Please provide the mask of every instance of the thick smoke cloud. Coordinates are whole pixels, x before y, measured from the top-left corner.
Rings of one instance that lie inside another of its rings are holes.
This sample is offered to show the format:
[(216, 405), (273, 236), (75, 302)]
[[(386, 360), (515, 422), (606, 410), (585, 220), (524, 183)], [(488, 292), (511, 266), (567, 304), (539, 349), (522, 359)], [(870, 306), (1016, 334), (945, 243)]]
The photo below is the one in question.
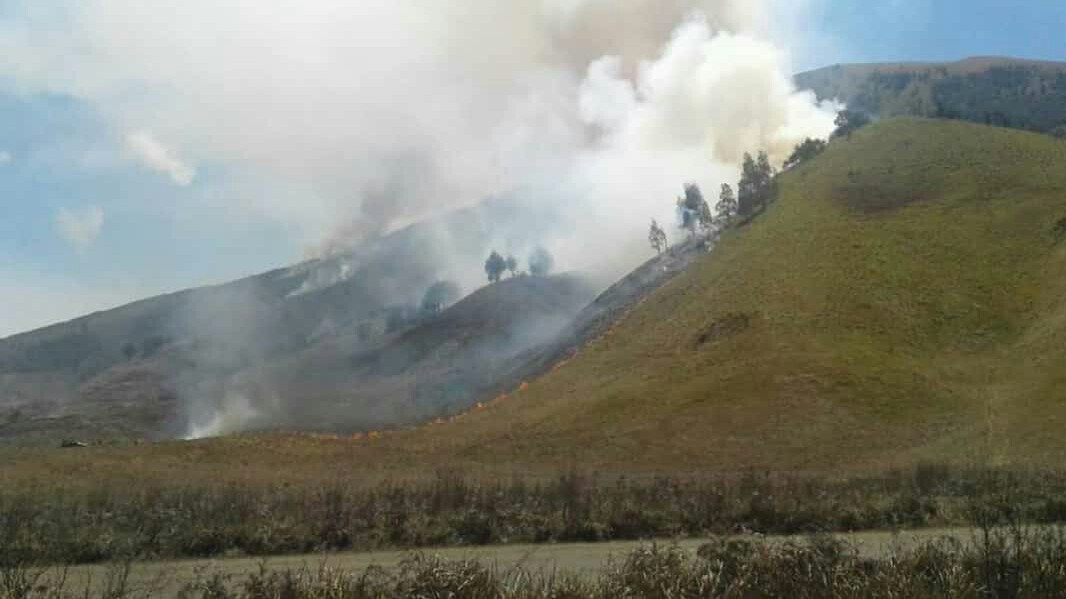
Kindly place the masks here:
[[(0, 73), (21, 90), (58, 92), (85, 99), (113, 121), (119, 134), (180, 185), (193, 182), (188, 164), (218, 164), (252, 181), (255, 192), (232, 193), (233, 215), (280, 220), (325, 251), (515, 188), (553, 188), (546, 196), (582, 197), (593, 211), (584, 222), (599, 228), (605, 214), (637, 214), (646, 222), (651, 201), (665, 207), (685, 179), (714, 184), (728, 175), (740, 152), (767, 145), (778, 153), (802, 136), (827, 132), (827, 115), (790, 89), (788, 60), (768, 40), (781, 41), (771, 24), (789, 17), (772, 0), (489, 0), (408, 2), (391, 0), (186, 1), (165, 6), (134, 0), (81, 0), (47, 5), (25, 0), (8, 9), (0, 27)], [(629, 204), (638, 191), (647, 193), (636, 207)]]
[[(833, 129), (834, 108), (794, 88), (787, 47), (797, 0), (13, 0), (0, 12), (0, 85), (33, 94), (41, 91), (82, 98), (113, 125), (115, 149), (194, 194), (205, 190), (226, 204), (210, 216), (281, 223), (320, 257), (288, 274), (304, 277), (285, 302), (349, 281), (354, 290), (392, 287), (386, 274), (355, 275), (386, 233), (493, 198), (478, 209), (474, 222), (425, 228), (408, 247), (432, 247), (402, 263), (405, 271), (392, 288), (370, 303), (414, 303), (436, 278), (456, 280), (467, 291), (484, 281), (480, 266), (490, 247), (523, 258), (537, 245), (553, 252), (558, 269), (592, 271), (606, 284), (651, 255), (645, 228), (653, 217), (666, 224), (675, 220), (673, 201), (687, 181), (699, 183), (712, 199), (721, 183), (735, 183), (743, 152), (769, 151), (780, 163), (795, 144), (807, 137), (824, 137)], [(180, 334), (199, 343), (197, 369), (176, 382), (189, 414), (191, 437), (243, 428), (293, 406), (262, 381), (228, 381), (229, 375), (270, 355), (280, 335), (269, 334), (276, 318), (260, 296), (216, 295), (193, 306), (179, 323)]]
[(797, 92), (788, 73), (786, 56), (771, 44), (751, 35), (715, 32), (705, 16), (697, 14), (679, 26), (656, 59), (642, 62), (635, 76), (627, 78), (623, 59), (611, 56), (593, 61), (578, 93), (582, 121), (598, 132), (598, 140), (578, 153), (572, 173), (576, 187), (584, 186), (583, 197), (588, 198), (609, 232), (593, 238), (615, 245), (614, 253), (628, 266), (647, 250), (617, 240), (635, 238), (651, 214), (662, 222), (673, 222), (670, 199), (678, 194), (681, 182), (698, 182), (713, 200), (721, 183), (735, 183), (742, 154), (765, 148), (778, 163), (805, 137), (825, 137), (832, 129), (836, 106), (818, 104), (812, 92)]

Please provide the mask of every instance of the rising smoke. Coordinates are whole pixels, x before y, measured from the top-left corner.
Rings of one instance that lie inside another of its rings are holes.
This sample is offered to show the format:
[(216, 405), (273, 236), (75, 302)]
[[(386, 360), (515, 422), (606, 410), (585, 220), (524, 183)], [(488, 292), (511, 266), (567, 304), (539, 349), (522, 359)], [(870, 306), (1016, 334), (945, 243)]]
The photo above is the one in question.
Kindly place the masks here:
[[(89, 102), (115, 125), (117, 146), (129, 145), (143, 164), (196, 191), (196, 170), (208, 164), (227, 174), (228, 218), (282, 222), (310, 248), (311, 258), (338, 256), (412, 223), (503, 195), (521, 208), (495, 217), (474, 243), (445, 232), (436, 237), (426, 276), (458, 279), (466, 290), (477, 284), (484, 253), (489, 247), (521, 253), (536, 245), (548, 246), (560, 267), (618, 276), (651, 254), (644, 237), (649, 219), (674, 222), (673, 200), (687, 181), (713, 192), (723, 182), (736, 182), (741, 154), (765, 148), (778, 163), (803, 138), (827, 136), (837, 108), (793, 87), (786, 35), (775, 25), (796, 15), (777, 0), (286, 0), (186, 1), (162, 5), (141, 0), (70, 0), (45, 10), (34, 0), (16, 0), (0, 27), (0, 73), (25, 90), (67, 94)], [(357, 273), (359, 251), (308, 276), (288, 294), (296, 298)], [(213, 432), (256, 410), (245, 398), (199, 423)], [(247, 310), (240, 301), (231, 306), (210, 306), (210, 317), (190, 320), (214, 334), (219, 312)], [(259, 322), (236, 321), (252, 335), (244, 345), (255, 345)]]
[[(235, 218), (282, 220), (314, 247), (331, 250), (517, 187), (547, 188), (570, 199), (576, 189), (598, 213), (639, 215), (640, 222), (664, 211), (684, 179), (713, 184), (734, 174), (738, 152), (766, 147), (779, 154), (805, 135), (825, 135), (831, 125), (828, 114), (791, 88), (788, 57), (774, 46), (783, 37), (771, 24), (791, 17), (774, 0), (486, 0), (413, 2), (390, 0), (283, 0), (278, 2), (190, 0), (165, 7), (136, 0), (82, 0), (50, 4), (47, 10), (32, 0), (21, 0), (0, 26), (0, 71), (24, 89), (59, 92), (83, 98), (111, 119), (121, 137), (143, 141), (149, 129), (155, 156), (182, 156), (167, 169), (184, 185), (197, 164), (217, 164), (258, 183), (271, 178), (284, 193), (232, 193)], [(588, 223), (600, 231), (603, 214), (593, 214)]]

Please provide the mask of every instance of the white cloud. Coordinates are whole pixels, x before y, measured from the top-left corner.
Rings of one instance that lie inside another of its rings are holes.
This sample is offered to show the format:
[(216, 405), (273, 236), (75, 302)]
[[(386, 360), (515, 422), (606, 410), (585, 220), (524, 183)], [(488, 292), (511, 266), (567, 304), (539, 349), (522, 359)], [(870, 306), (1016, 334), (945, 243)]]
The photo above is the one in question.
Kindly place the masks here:
[(173, 182), (180, 186), (187, 186), (192, 183), (196, 175), (195, 169), (187, 165), (178, 158), (172, 150), (168, 148), (156, 139), (150, 130), (139, 130), (128, 135), (126, 139), (127, 148), (140, 163), (151, 170), (168, 175)]
[(0, 150), (0, 167), (9, 164), (13, 159), (12, 154), (8, 151), (4, 150)]
[(105, 218), (104, 212), (101, 208), (94, 206), (80, 211), (66, 208), (61, 208), (56, 217), (56, 224), (59, 235), (79, 252), (85, 252), (96, 241), (102, 230)]

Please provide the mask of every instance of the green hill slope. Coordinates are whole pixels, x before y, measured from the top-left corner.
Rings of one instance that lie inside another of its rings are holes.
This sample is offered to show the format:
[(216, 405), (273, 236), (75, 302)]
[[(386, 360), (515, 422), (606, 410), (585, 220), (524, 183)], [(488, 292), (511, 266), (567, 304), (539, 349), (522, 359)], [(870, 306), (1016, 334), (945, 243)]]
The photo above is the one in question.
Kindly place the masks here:
[(1066, 216), (1066, 144), (1039, 135), (954, 122), (889, 119), (838, 142), (816, 160), (782, 177), (780, 199), (764, 217), (725, 236), (718, 249), (644, 302), (576, 358), (532, 384), (528, 391), (450, 426), (396, 440), (421, 445), (427, 436), (474, 461), (575, 461), (601, 467), (695, 468), (701, 467), (829, 468), (839, 466), (872, 466), (923, 459), (1045, 461), (1066, 451), (1061, 429), (1066, 420), (1066, 237), (1055, 225)]
[(781, 176), (779, 200), (755, 222), (725, 234), (717, 248), (643, 300), (572, 358), (502, 398), (445, 423), (359, 438), (264, 436), (65, 453), (58, 450), (7, 457), (10, 481), (75, 472), (90, 462), (100, 474), (121, 463), (124, 474), (145, 481), (179, 469), (191, 478), (239, 471), (251, 481), (329, 474), (334, 469), (387, 478), (457, 466), (473, 472), (554, 472), (570, 466), (626, 473), (761, 468), (780, 471), (877, 469), (923, 461), (1061, 466), (1066, 454), (1066, 252), (1066, 144), (1043, 135), (950, 121), (892, 118), (831, 144), (825, 154)]

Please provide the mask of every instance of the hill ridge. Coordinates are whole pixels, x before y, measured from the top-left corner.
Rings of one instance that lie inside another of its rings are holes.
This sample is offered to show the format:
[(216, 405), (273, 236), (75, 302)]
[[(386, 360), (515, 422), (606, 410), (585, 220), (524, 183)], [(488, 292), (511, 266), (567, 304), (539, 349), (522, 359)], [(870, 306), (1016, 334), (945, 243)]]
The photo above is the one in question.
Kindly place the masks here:
[(870, 63), (837, 64), (797, 74), (795, 80), (798, 87), (813, 90), (820, 100), (840, 100), (850, 108), (881, 117), (908, 116), (947, 118), (1049, 133), (1058, 136), (1066, 136), (1066, 62), (994, 57), (971, 57), (952, 62)]

